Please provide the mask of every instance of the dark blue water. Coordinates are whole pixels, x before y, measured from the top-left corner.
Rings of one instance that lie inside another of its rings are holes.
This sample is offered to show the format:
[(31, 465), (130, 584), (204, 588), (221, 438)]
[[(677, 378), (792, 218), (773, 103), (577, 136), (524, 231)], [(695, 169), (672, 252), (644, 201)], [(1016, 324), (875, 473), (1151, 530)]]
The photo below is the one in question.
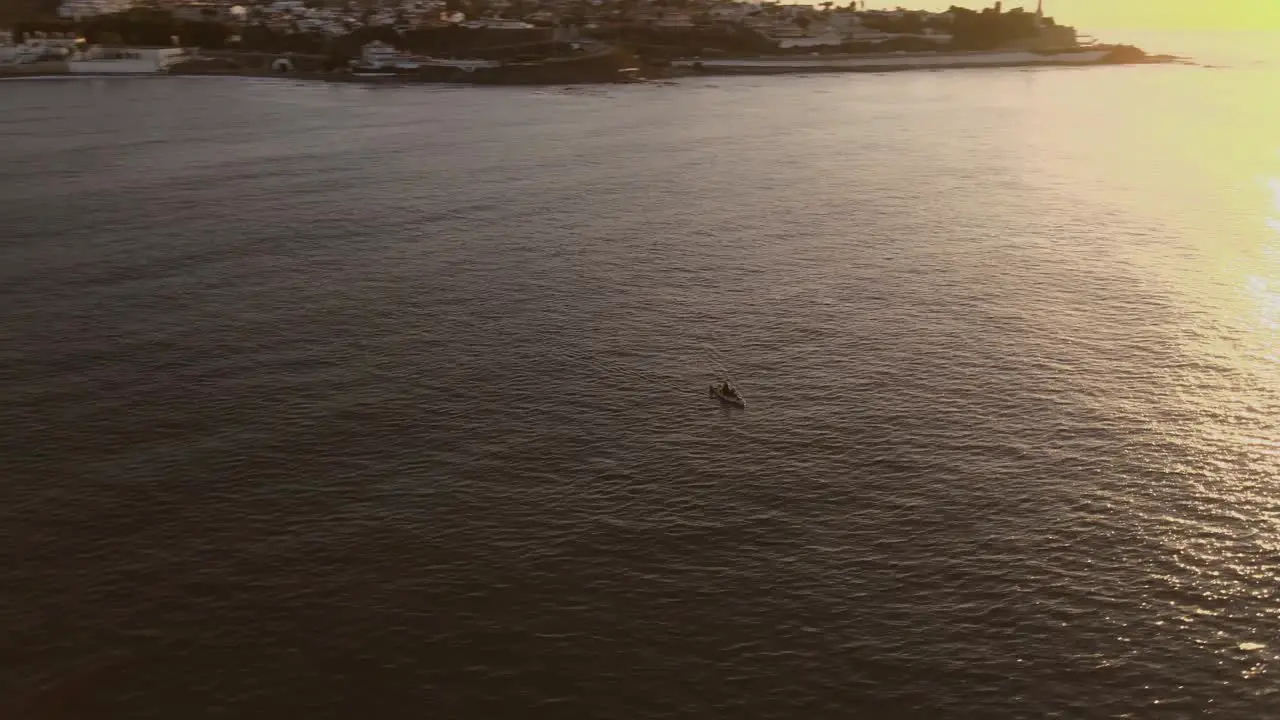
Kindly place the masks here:
[[(17, 718), (540, 717), (1263, 717), (1280, 705), (1275, 668), (1280, 647), (1280, 234), (1268, 178), (1280, 177), (1278, 105), (1261, 88), (1270, 70), (1166, 67), (697, 81), (593, 90), (372, 88), (217, 79), (3, 82), (0, 313), (3, 466), (0, 476), (0, 715)], [(748, 410), (729, 410), (707, 397), (706, 386), (727, 371), (740, 384)]]

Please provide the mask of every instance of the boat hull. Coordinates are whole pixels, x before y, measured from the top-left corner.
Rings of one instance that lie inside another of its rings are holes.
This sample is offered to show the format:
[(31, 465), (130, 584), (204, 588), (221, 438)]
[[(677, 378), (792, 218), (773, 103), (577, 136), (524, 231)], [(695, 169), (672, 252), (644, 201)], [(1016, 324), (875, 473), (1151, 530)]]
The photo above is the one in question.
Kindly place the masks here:
[(726, 395), (714, 386), (709, 386), (709, 392), (710, 396), (719, 399), (722, 403), (745, 409), (745, 401), (739, 397)]

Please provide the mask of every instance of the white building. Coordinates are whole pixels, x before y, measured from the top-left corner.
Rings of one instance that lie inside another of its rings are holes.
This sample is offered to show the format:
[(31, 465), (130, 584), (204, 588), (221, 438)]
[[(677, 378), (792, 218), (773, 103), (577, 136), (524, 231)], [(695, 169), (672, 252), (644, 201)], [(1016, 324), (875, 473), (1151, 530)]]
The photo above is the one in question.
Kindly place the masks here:
[(16, 45), (8, 45), (0, 47), (0, 62), (15, 63), (28, 63), (46, 60), (62, 60), (71, 56), (76, 50), (79, 39), (73, 36), (67, 37), (56, 35), (52, 37), (45, 37), (28, 37), (23, 43)]
[(505, 30), (517, 30), (532, 29), (537, 27), (529, 23), (518, 20), (497, 18), (483, 18), (478, 20), (463, 22), (462, 26), (476, 29)]
[(415, 56), (404, 53), (385, 43), (375, 41), (362, 46), (361, 60), (352, 62), (353, 70), (360, 72), (370, 72), (404, 70), (413, 70), (426, 67), (447, 67), (470, 72), (480, 69), (500, 67), (501, 63), (497, 61), (485, 60), (457, 60)]
[(301, 15), (306, 13), (307, 9), (305, 3), (301, 0), (279, 0), (270, 4), (267, 8), (269, 12), (280, 13), (288, 13)]
[(827, 28), (811, 35), (795, 37), (778, 37), (777, 41), (780, 48), (838, 46), (844, 43), (847, 38), (832, 28)]
[(135, 0), (64, 0), (57, 11), (61, 17), (76, 19), (98, 15), (124, 12), (132, 8), (135, 4)]
[(419, 65), (412, 56), (402, 53), (389, 44), (378, 41), (373, 41), (363, 46), (361, 52), (361, 60), (354, 64), (364, 69), (376, 70), (385, 69), (417, 69)]
[(107, 48), (96, 46), (73, 54), (68, 61), (69, 72), (81, 74), (149, 74), (165, 72), (171, 66), (181, 61), (187, 54), (186, 49), (173, 47), (129, 48)]

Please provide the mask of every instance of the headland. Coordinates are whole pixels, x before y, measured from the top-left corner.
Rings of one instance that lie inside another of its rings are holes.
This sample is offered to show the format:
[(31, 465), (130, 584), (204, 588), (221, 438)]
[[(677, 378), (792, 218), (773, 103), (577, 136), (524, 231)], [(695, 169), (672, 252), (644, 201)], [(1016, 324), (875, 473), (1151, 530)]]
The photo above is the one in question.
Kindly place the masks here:
[[(0, 36), (0, 77), (90, 74), (185, 74), (267, 76), (345, 82), (403, 83), (548, 84), (627, 82), (702, 74), (761, 74), (1069, 65), (1074, 66), (1176, 62), (1179, 58), (1150, 55), (1132, 46), (1100, 44), (1044, 14), (1043, 8), (1005, 10), (1001, 3), (978, 11), (954, 6), (944, 12), (867, 9), (865, 2), (813, 5), (694, 0), (387, 0), (382, 3), (297, 0), (234, 4), (226, 0), (101, 0), (27, 0), (33, 5), (11, 21), (10, 37)], [(98, 12), (126, 6), (122, 12)]]

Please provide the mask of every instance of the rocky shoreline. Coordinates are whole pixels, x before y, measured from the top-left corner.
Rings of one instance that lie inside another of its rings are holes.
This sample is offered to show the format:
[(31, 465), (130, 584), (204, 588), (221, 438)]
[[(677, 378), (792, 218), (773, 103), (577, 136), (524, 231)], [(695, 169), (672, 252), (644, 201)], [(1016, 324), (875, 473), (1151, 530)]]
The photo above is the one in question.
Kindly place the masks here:
[(627, 53), (613, 50), (597, 53), (587, 62), (570, 59), (508, 65), (469, 72), (453, 69), (423, 69), (419, 71), (370, 75), (345, 71), (283, 71), (220, 68), (194, 65), (172, 69), (173, 74), (266, 77), (372, 84), (445, 83), (488, 85), (546, 84), (551, 85), (630, 83), (710, 75), (839, 73), (844, 72), (886, 72), (988, 68), (1083, 67), (1187, 63), (1187, 59), (1170, 55), (1149, 55), (1137, 48), (1123, 47), (1055, 53), (1021, 53), (1010, 51), (955, 53), (908, 53), (892, 55), (834, 55), (810, 57), (790, 55), (759, 56), (744, 58), (692, 59), (656, 63), (644, 62)]
[[(1130, 46), (1070, 49), (1056, 52), (996, 51), (875, 54), (781, 55), (681, 59), (672, 61), (648, 62), (614, 46), (599, 46), (583, 55), (503, 64), (497, 67), (468, 70), (448, 66), (419, 68), (412, 71), (377, 73), (357, 73), (345, 68), (334, 70), (288, 66), (286, 70), (260, 58), (254, 66), (226, 57), (200, 57), (171, 67), (166, 75), (266, 78), (365, 84), (561, 85), (629, 83), (708, 75), (809, 74), (847, 72), (879, 73), (918, 70), (1037, 67), (1076, 67), (1184, 63), (1187, 59), (1168, 55), (1151, 55)], [(0, 78), (74, 76), (64, 63), (49, 63), (25, 72), (0, 72)]]

